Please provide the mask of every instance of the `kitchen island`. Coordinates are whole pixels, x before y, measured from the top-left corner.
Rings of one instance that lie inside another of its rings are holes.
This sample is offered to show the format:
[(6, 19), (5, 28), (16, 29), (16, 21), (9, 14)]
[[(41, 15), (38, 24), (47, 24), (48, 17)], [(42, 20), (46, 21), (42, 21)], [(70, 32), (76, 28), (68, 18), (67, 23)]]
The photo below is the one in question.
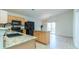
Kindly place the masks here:
[(34, 31), (34, 36), (38, 37), (37, 38), (36, 41), (46, 45), (49, 45), (50, 43), (50, 32), (48, 31), (42, 31), (36, 30), (38, 31)]
[[(36, 48), (36, 37), (34, 36), (27, 35), (25, 34), (21, 34), (23, 35), (11, 37), (5, 36), (4, 44), (4, 48), (7, 49), (32, 49)], [(13, 31), (13, 33), (14, 33), (14, 32)]]

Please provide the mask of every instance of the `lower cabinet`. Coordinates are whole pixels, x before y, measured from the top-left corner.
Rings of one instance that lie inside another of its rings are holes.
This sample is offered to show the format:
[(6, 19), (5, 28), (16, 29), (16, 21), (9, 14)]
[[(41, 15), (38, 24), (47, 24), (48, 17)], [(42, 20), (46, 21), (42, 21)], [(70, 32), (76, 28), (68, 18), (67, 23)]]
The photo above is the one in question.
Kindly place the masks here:
[(23, 28), (23, 33), (26, 34), (26, 30), (24, 29)]
[(42, 31), (36, 31), (34, 32), (34, 36), (38, 37), (37, 38), (37, 41), (44, 44), (49, 44), (50, 36), (50, 32)]

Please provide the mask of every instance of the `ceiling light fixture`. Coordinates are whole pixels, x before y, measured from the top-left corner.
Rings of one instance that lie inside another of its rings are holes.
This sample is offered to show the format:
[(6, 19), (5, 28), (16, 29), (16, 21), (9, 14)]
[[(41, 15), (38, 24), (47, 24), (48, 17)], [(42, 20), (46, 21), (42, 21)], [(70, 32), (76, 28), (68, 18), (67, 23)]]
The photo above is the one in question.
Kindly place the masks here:
[(33, 12), (35, 9), (32, 9)]

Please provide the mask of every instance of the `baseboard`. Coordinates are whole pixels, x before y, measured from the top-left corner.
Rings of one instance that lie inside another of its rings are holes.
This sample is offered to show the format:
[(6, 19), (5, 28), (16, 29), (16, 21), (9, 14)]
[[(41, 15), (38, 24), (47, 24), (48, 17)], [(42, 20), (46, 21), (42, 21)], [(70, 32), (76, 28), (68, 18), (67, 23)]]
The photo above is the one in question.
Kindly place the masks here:
[(69, 38), (73, 38), (73, 36), (69, 36), (58, 34), (55, 35), (59, 36)]
[(69, 38), (74, 38), (72, 36), (68, 36), (62, 35), (56, 35), (59, 36)]

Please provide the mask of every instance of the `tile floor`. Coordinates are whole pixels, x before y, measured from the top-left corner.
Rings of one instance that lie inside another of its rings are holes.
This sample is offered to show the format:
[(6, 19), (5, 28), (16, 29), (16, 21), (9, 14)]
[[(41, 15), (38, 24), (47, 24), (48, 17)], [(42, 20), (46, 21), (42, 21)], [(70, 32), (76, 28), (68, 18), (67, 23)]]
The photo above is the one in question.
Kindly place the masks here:
[(50, 49), (48, 48), (53, 49), (75, 49), (75, 47), (73, 43), (73, 38), (70, 38), (61, 36), (57, 36), (53, 34), (51, 34), (50, 37), (50, 45), (45, 45), (37, 42), (36, 44), (36, 48), (39, 49)]
[(36, 42), (36, 49), (49, 49), (49, 46), (47, 45), (42, 44), (38, 42)]

